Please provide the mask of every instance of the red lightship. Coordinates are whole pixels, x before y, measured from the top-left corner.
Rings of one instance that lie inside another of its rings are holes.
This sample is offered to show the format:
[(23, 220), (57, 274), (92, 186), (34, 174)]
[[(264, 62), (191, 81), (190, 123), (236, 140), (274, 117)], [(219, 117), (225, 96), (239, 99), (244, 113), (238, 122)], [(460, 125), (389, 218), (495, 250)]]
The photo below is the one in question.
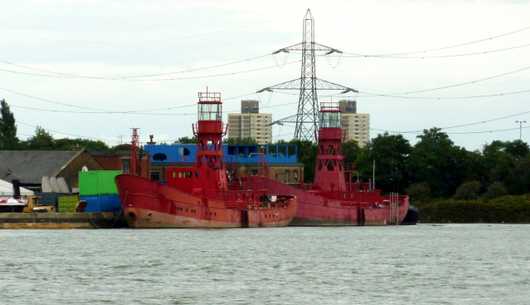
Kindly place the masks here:
[[(297, 197), (299, 205), (295, 218), (291, 225), (311, 226), (334, 225), (379, 225), (400, 224), (407, 213), (409, 206), (408, 196), (401, 195), (394, 193), (387, 195), (382, 195), (380, 190), (376, 189), (373, 181), (369, 183), (353, 182), (351, 172), (347, 177), (344, 165), (344, 157), (341, 150), (342, 142), (342, 130), (340, 126), (340, 111), (338, 105), (331, 103), (322, 103), (320, 110), (320, 128), (318, 132), (318, 148), (315, 170), (314, 184), (297, 187), (282, 185), (277, 186), (277, 190), (282, 193), (288, 193)], [(262, 177), (253, 177), (254, 180), (262, 180)]]
[[(194, 131), (198, 140), (195, 166), (189, 167), (167, 167), (166, 172), (166, 184), (135, 175), (135, 161), (131, 162), (131, 174), (125, 174), (115, 177), (125, 217), (129, 226), (139, 228), (219, 228), (288, 226), (297, 211), (298, 203), (296, 196), (279, 190), (280, 183), (264, 177), (258, 181), (241, 181), (235, 186), (229, 186), (226, 167), (223, 161), (222, 143), (223, 131), (221, 93), (204, 92), (199, 94), (198, 111), (198, 121)], [(133, 136), (131, 158), (136, 158), (138, 146), (137, 138)]]

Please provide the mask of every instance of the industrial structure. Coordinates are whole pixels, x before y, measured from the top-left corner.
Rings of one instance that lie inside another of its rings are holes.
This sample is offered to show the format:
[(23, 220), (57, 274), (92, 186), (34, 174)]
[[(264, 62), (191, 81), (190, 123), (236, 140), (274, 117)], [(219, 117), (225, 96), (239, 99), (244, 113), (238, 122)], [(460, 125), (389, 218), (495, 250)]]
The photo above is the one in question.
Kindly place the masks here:
[(256, 100), (241, 100), (241, 113), (228, 113), (228, 139), (251, 139), (255, 140), (257, 144), (267, 144), (272, 142), (272, 113), (259, 113), (259, 102)]
[[(317, 78), (316, 73), (316, 58), (317, 54), (324, 55), (329, 55), (335, 53), (343, 53), (340, 50), (320, 44), (315, 42), (314, 21), (310, 10), (308, 9), (303, 20), (303, 37), (302, 42), (277, 50), (272, 54), (284, 53), (288, 53), (292, 51), (298, 51), (302, 53), (301, 77), (261, 89), (258, 93), (266, 91), (272, 92), (274, 90), (294, 90), (299, 91), (299, 97), (296, 115), (286, 117), (285, 121), (294, 117), (295, 126), (294, 139), (303, 140), (317, 141), (318, 122), (318, 114), (319, 110), (318, 99), (318, 91), (322, 90), (327, 91), (340, 91), (340, 93), (357, 92), (356, 90), (345, 86)], [(276, 122), (281, 122), (283, 118)]]

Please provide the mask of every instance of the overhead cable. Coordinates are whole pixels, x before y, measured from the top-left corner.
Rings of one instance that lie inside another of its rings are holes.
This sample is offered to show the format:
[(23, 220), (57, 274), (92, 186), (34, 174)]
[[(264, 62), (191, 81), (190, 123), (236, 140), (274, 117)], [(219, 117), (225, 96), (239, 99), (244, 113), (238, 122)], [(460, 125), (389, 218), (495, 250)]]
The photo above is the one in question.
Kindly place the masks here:
[(440, 47), (420, 50), (391, 53), (369, 54), (354, 53), (348, 52), (344, 52), (345, 56), (349, 55), (353, 55), (359, 57), (390, 57), (406, 55), (410, 55), (424, 53), (428, 53), (438, 51), (466, 46), (496, 39), (529, 30), (530, 26), (527, 26), (511, 31), (479, 39), (465, 42), (461, 43), (453, 44)]
[(116, 76), (89, 75), (70, 73), (62, 72), (25, 65), (18, 64), (7, 60), (0, 60), (0, 63), (10, 65), (29, 70), (48, 73), (46, 74), (38, 73), (32, 73), (20, 71), (15, 72), (12, 70), (2, 70), (0, 71), (33, 75), (37, 76), (60, 77), (80, 78), (106, 80), (121, 80), (141, 78), (145, 78), (178, 74), (195, 72), (204, 70), (208, 70), (242, 63), (259, 59), (270, 56), (270, 54), (263, 55), (230, 61), (225, 63), (201, 67), (184, 69), (175, 71), (156, 73), (140, 74), (136, 74)]

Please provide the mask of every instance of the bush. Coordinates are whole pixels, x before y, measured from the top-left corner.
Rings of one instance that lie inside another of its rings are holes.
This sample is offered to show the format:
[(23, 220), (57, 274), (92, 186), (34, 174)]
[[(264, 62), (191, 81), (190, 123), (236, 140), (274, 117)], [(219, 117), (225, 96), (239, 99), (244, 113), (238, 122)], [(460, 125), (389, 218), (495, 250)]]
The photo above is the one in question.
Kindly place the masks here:
[(507, 191), (503, 183), (501, 182), (496, 181), (489, 185), (488, 189), (487, 190), (483, 196), (486, 199), (491, 199), (506, 195)]
[(476, 181), (469, 181), (461, 184), (457, 189), (454, 195), (454, 198), (457, 199), (470, 200), (479, 198), (479, 194), (481, 186), (480, 182)]
[(443, 223), (530, 223), (530, 194), (516, 196), (508, 195), (495, 198), (487, 201), (483, 200), (468, 200), (442, 199), (418, 205), (419, 211), (420, 222)]
[(406, 190), (407, 194), (409, 195), (412, 200), (414, 200), (422, 202), (430, 199), (431, 195), (431, 190), (429, 185), (425, 182), (420, 182), (422, 183), (415, 183), (409, 186)]

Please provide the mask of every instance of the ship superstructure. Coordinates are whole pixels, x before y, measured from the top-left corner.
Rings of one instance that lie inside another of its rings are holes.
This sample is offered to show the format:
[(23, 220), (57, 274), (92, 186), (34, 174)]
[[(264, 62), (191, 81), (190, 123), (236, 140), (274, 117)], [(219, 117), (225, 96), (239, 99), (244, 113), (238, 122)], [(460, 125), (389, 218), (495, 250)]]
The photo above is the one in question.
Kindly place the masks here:
[[(188, 167), (168, 167), (165, 174), (167, 182), (163, 183), (135, 175), (136, 170), (131, 168), (132, 174), (119, 175), (116, 179), (125, 218), (131, 227), (153, 227), (210, 228), (287, 226), (297, 211), (297, 200), (295, 196), (280, 191), (278, 187), (282, 184), (264, 177), (258, 183), (254, 181), (240, 180), (229, 185), (226, 166), (223, 160), (222, 139), (224, 132), (222, 117), (222, 109), (221, 94), (216, 92), (201, 92), (198, 96), (198, 122), (193, 127), (194, 133), (198, 140), (195, 165)], [(136, 156), (136, 146), (133, 141), (131, 157)]]
[(405, 216), (409, 206), (408, 196), (396, 194), (383, 195), (380, 190), (376, 189), (373, 181), (366, 183), (359, 181), (353, 181), (353, 177), (351, 172), (346, 171), (342, 151), (342, 130), (340, 124), (340, 110), (337, 104), (329, 103), (322, 103), (319, 112), (319, 123), (317, 153), (315, 168), (315, 176), (312, 184), (302, 184), (298, 187), (280, 185), (281, 191), (295, 195), (298, 199), (299, 207), (292, 225), (312, 226), (331, 225), (381, 225), (400, 224)]

